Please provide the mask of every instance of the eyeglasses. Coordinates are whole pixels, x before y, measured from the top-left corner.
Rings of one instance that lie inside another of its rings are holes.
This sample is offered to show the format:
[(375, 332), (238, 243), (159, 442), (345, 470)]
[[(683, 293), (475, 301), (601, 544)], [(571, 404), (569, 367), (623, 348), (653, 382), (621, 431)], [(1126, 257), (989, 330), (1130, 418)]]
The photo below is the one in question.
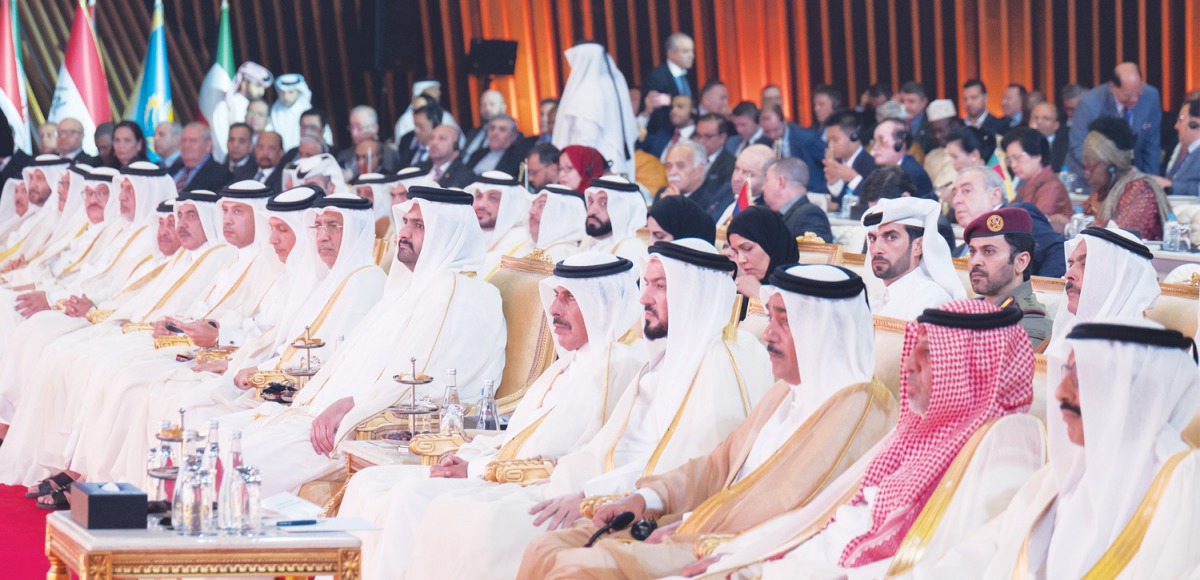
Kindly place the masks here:
[(333, 223), (329, 224), (316, 224), (308, 227), (315, 232), (320, 230), (325, 229), (327, 233), (334, 233), (341, 232), (344, 228), (344, 226), (340, 224)]

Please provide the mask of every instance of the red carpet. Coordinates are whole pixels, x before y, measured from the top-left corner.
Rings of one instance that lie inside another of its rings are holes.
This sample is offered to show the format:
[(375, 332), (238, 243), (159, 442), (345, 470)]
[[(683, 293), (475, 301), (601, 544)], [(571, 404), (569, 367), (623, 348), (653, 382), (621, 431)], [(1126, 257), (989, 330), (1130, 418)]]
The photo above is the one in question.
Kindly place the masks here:
[(45, 516), (52, 512), (36, 509), (34, 501), (24, 498), (25, 486), (0, 486), (0, 549), (0, 577), (13, 580), (39, 580), (45, 578), (49, 566), (44, 553), (45, 545)]

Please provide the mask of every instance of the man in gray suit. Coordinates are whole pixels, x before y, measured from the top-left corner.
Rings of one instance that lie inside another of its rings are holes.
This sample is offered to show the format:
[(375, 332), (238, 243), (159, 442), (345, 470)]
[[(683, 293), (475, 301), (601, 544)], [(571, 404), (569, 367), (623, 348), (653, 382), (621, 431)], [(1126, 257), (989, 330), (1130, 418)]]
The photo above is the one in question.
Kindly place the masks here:
[(1184, 102), (1175, 125), (1179, 140), (1179, 144), (1168, 164), (1162, 177), (1157, 178), (1162, 187), (1170, 187), (1172, 195), (1181, 195), (1200, 196), (1200, 100), (1193, 100)]
[(1136, 137), (1134, 164), (1140, 171), (1153, 175), (1158, 173), (1161, 166), (1161, 156), (1160, 133), (1162, 120), (1161, 99), (1158, 89), (1144, 83), (1137, 63), (1125, 62), (1115, 66), (1110, 81), (1087, 91), (1080, 99), (1072, 121), (1070, 137), (1071, 149), (1070, 154), (1078, 167), (1082, 167), (1082, 149), (1088, 126), (1093, 120), (1103, 116), (1122, 118), (1129, 124)]

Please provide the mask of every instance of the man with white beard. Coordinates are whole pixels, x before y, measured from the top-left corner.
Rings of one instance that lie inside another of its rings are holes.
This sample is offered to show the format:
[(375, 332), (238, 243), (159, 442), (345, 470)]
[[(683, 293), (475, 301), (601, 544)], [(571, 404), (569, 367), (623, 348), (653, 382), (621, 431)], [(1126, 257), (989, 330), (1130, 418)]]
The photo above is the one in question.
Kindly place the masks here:
[(1050, 462), (1026, 483), (1001, 515), (973, 533), (941, 560), (914, 569), (914, 578), (1183, 578), (1200, 563), (1194, 542), (1200, 531), (1200, 486), (1197, 482), (1200, 455), (1181, 435), (1200, 403), (1200, 389), (1192, 339), (1139, 317), (1105, 319), (1077, 324), (1062, 341), (1066, 356), (1049, 361), (1057, 392), (1046, 400)]
[[(298, 365), (303, 352), (291, 346), (296, 340), (305, 340), (306, 326), (312, 337), (325, 338), (325, 346), (308, 352), (322, 360), (330, 358), (337, 344), (337, 337), (348, 334), (378, 300), (386, 277), (372, 261), (373, 230), (369, 203), (347, 193), (308, 201), (314, 208), (307, 211), (297, 237), (308, 238), (297, 253), (295, 247), (282, 256), (290, 266), (282, 292), (269, 294), (256, 317), (271, 320), (271, 328), (243, 346), (227, 364), (203, 365), (225, 373), (194, 372), (193, 365), (176, 363), (173, 357), (154, 357), (113, 371), (112, 382), (127, 385), (122, 397), (92, 414), (101, 416), (88, 422), (98, 425), (119, 422), (133, 424), (122, 444), (110, 437), (103, 445), (80, 446), (75, 455), (79, 462), (91, 466), (86, 473), (93, 480), (140, 481), (144, 474), (144, 450), (149, 446), (160, 420), (174, 417), (180, 407), (201, 412), (188, 414), (189, 421), (201, 421), (257, 406), (260, 402), (250, 387), (250, 376), (261, 369), (278, 372)], [(273, 230), (281, 224), (292, 229), (276, 216), (286, 212), (270, 211)], [(313, 191), (308, 185), (301, 190), (310, 197)], [(280, 247), (283, 240), (271, 235)]]
[[(342, 468), (344, 464), (336, 448), (361, 422), (412, 396), (438, 398), (451, 378), (436, 369), (457, 369), (457, 385), (472, 388), (486, 380), (498, 381), (502, 373), (506, 335), (499, 291), (475, 276), (483, 260), (482, 234), (470, 206), (473, 198), (464, 192), (417, 186), (409, 190), (409, 200), (392, 210), (402, 225), (397, 235), (397, 265), (392, 268), (382, 297), (343, 345), (298, 394), (290, 408), (267, 402), (257, 409), (219, 418), (229, 428), (244, 427), (243, 452), (246, 463), (261, 468), (264, 494), (297, 490), (302, 484)], [(414, 394), (394, 380), (394, 375), (411, 371), (411, 358), (415, 358), (417, 374), (432, 375), (433, 382), (419, 386)]]
[(0, 271), (7, 272), (23, 265), (37, 256), (46, 248), (59, 221), (61, 212), (57, 205), (49, 202), (54, 188), (58, 186), (63, 175), (68, 171), (69, 161), (54, 155), (40, 155), (29, 165), (22, 170), (23, 183), (28, 197), (28, 209), (33, 211), (24, 218), (18, 227), (12, 229), (4, 245), (0, 247)]
[[(182, 248), (167, 263), (163, 271), (99, 323), (59, 336), (34, 353), (39, 362), (28, 367), (28, 372), (12, 379), (21, 385), (36, 385), (25, 392), (11, 422), (5, 446), (0, 446), (0, 482), (31, 485), (66, 468), (74, 447), (68, 448), (70, 431), (81, 415), (81, 393), (93, 386), (92, 376), (86, 376), (72, 383), (64, 375), (78, 367), (87, 367), (98, 358), (114, 354), (117, 343), (129, 338), (136, 349), (148, 347), (152, 341), (148, 333), (134, 330), (151, 328), (149, 322), (173, 312), (181, 312), (203, 299), (214, 280), (230, 271), (226, 266), (236, 260), (238, 251), (219, 239), (216, 212), (217, 196), (210, 192), (195, 191), (179, 195), (175, 204), (176, 229)], [(101, 353), (94, 358), (84, 354), (86, 347), (94, 348)], [(123, 329), (131, 330), (134, 334), (123, 334)]]
[(573, 523), (580, 515), (580, 504), (585, 497), (632, 492), (639, 477), (670, 471), (692, 459), (707, 454), (743, 420), (772, 383), (765, 349), (753, 336), (729, 327), (734, 303), (733, 263), (704, 240), (686, 239), (652, 245), (643, 279), (644, 330), (650, 361), (623, 394), (609, 420), (585, 446), (559, 460), (547, 484), (518, 488), (473, 489), (439, 495), (420, 519), (405, 517), (405, 525), (390, 527), (404, 537), (384, 536), (383, 545), (412, 544), (411, 562), (403, 562), (392, 554), (397, 578), (406, 567), (409, 578), (456, 577), (514, 577), (525, 545), (543, 532), (542, 524), (548, 521), (550, 530)]
[(487, 280), (499, 268), (501, 256), (511, 256), (529, 241), (527, 223), (532, 196), (516, 180), (506, 173), (498, 171), (486, 171), (464, 189), (474, 197), (473, 208), (484, 235), (485, 257), (482, 272)]
[(536, 250), (540, 250), (555, 264), (581, 251), (580, 243), (587, 238), (586, 229), (587, 211), (585, 197), (575, 190), (557, 184), (549, 184), (542, 188), (534, 198), (529, 210), (528, 229), (531, 238), (511, 254), (520, 257), (525, 257)]
[[(85, 206), (89, 219), (93, 220), (83, 234), (73, 239), (66, 249), (44, 263), (38, 258), (19, 271), (21, 277), (34, 283), (10, 286), (16, 295), (12, 310), (0, 307), (0, 351), (7, 342), (16, 326), (25, 318), (46, 310), (64, 308), (67, 300), (73, 296), (86, 296), (89, 291), (102, 298), (108, 296), (115, 286), (123, 284), (136, 267), (151, 254), (154, 242), (149, 226), (156, 206), (175, 192), (166, 172), (147, 162), (133, 163), (109, 183), (101, 180), (114, 170), (103, 168), (89, 177)], [(0, 301), (4, 301), (11, 290), (0, 290)], [(98, 200), (107, 191), (103, 205)]]
[(639, 229), (646, 226), (647, 206), (638, 186), (620, 177), (608, 176), (591, 180), (585, 192), (587, 212), (586, 231), (589, 237), (582, 245), (583, 250), (604, 251), (630, 259), (641, 270), (647, 259), (645, 242), (637, 235)]
[[(352, 476), (338, 515), (370, 518), (385, 528), (409, 525), (436, 496), (447, 491), (498, 487), (519, 488), (519, 484), (499, 480), (486, 474), (505, 462), (541, 458), (554, 460), (581, 447), (594, 436), (646, 359), (643, 343), (626, 344), (620, 340), (638, 319), (636, 275), (629, 260), (595, 252), (577, 255), (556, 265), (555, 274), (538, 283), (545, 317), (552, 322), (559, 358), (528, 388), (503, 435), (478, 436), (434, 467), (406, 466), (374, 466)], [(407, 555), (407, 544), (380, 544), (389, 532), (364, 532), (364, 575), (381, 578), (398, 550)], [(390, 506), (401, 504), (393, 515)]]
[[(62, 310), (48, 310), (35, 314), (16, 328), (9, 345), (0, 356), (0, 439), (6, 432), (18, 405), (24, 384), (19, 378), (26, 375), (39, 360), (42, 351), (50, 341), (74, 331), (89, 327), (120, 306), (161, 273), (180, 247), (180, 242), (175, 230), (173, 202), (164, 202), (158, 206), (155, 216), (148, 218), (151, 223), (158, 221), (152, 241), (155, 245), (151, 254), (141, 259), (131, 274), (124, 277), (113, 271), (98, 278), (98, 283), (112, 277), (100, 291), (93, 289), (94, 294), (69, 297)], [(136, 253), (127, 252), (128, 256), (121, 259), (137, 260)]]

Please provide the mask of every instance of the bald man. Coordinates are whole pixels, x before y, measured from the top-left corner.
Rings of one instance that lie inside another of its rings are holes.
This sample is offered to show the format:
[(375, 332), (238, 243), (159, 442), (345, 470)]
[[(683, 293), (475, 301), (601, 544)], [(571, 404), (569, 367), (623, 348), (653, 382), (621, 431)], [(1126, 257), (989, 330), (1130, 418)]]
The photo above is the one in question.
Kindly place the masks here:
[(1097, 118), (1104, 116), (1121, 118), (1129, 124), (1135, 134), (1134, 165), (1141, 171), (1152, 175), (1160, 172), (1161, 148), (1160, 141), (1162, 117), (1161, 99), (1158, 89), (1145, 83), (1138, 65), (1131, 62), (1122, 62), (1112, 70), (1110, 80), (1086, 92), (1080, 99), (1071, 124), (1070, 140), (1071, 144), (1070, 155), (1078, 167), (1082, 167), (1082, 148), (1090, 123)]
[(87, 155), (83, 150), (84, 128), (81, 122), (73, 118), (67, 117), (61, 119), (58, 123), (58, 135), (56, 143), (56, 151), (59, 156), (75, 162), (96, 165), (97, 158)]
[(428, 171), (430, 178), (442, 187), (451, 188), (461, 188), (475, 181), (475, 175), (465, 163), (459, 145), (460, 132), (458, 128), (450, 125), (441, 125), (433, 129), (428, 147), (429, 151), (428, 160), (418, 166)]
[(718, 227), (728, 224), (732, 217), (734, 209), (737, 205), (739, 194), (745, 183), (749, 181), (750, 202), (753, 206), (761, 203), (765, 183), (767, 166), (775, 159), (774, 151), (766, 145), (756, 144), (748, 147), (738, 154), (730, 181), (733, 203), (728, 206), (717, 222)]
[(498, 116), (507, 113), (507, 107), (504, 97), (500, 92), (493, 90), (487, 90), (480, 96), (479, 105), (480, 125), (466, 133), (466, 144), (463, 154), (463, 158), (469, 158), (478, 150), (488, 148), (489, 142), (488, 137), (490, 121)]

